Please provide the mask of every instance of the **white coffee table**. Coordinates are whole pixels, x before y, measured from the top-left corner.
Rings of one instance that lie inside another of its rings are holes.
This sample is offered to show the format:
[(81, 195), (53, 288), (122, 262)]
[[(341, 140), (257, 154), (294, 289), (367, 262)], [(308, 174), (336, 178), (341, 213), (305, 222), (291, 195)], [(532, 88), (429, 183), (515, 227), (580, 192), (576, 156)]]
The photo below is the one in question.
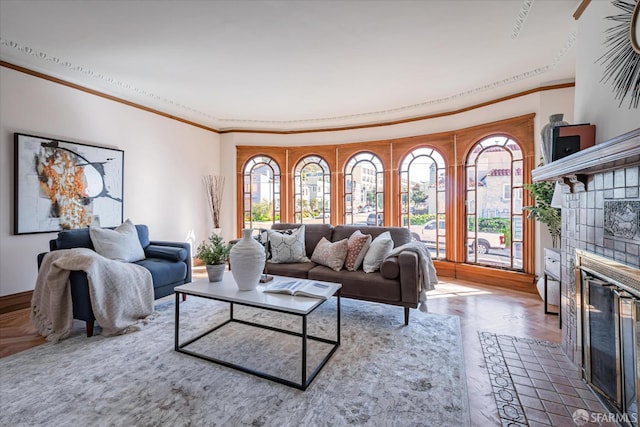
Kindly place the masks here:
[[(338, 348), (340, 344), (340, 286), (335, 294), (337, 307), (336, 313), (336, 339), (332, 340), (308, 335), (307, 330), (307, 316), (328, 300), (315, 298), (292, 296), (284, 294), (264, 293), (262, 285), (252, 291), (239, 291), (229, 270), (224, 275), (222, 282), (209, 282), (206, 278), (175, 287), (175, 351), (187, 354), (296, 388), (306, 390), (313, 380)], [(300, 337), (302, 344), (302, 375), (299, 383), (248, 368), (238, 364), (205, 355), (188, 349), (189, 345), (232, 322), (239, 323)], [(220, 324), (183, 343), (179, 342), (180, 300), (180, 294), (221, 301), (229, 303), (229, 318)], [(234, 318), (234, 304), (299, 316), (302, 321), (302, 333), (296, 332)], [(307, 340), (314, 340), (332, 345), (330, 350), (310, 375), (307, 377)], [(292, 280), (286, 277), (273, 276), (275, 280)]]

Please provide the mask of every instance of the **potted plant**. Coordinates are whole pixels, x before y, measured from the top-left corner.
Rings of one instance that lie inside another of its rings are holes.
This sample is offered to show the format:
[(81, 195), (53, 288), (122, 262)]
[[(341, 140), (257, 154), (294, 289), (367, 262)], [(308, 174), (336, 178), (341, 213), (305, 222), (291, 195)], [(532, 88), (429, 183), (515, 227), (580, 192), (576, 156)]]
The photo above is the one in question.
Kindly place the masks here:
[[(555, 182), (543, 181), (530, 184), (525, 184), (524, 188), (529, 191), (535, 202), (534, 206), (525, 206), (524, 209), (529, 211), (528, 218), (536, 219), (546, 225), (552, 238), (552, 245), (555, 248), (561, 235), (561, 214), (560, 209), (553, 207), (552, 203), (555, 186)], [(538, 292), (545, 302), (545, 313), (549, 313), (546, 308), (547, 300), (550, 304), (559, 305), (560, 301), (560, 282), (553, 280), (548, 281), (547, 286), (551, 286), (550, 290), (543, 290), (545, 287), (545, 280), (543, 276), (538, 279), (537, 286)]]
[(205, 263), (210, 282), (217, 282), (221, 281), (228, 260), (231, 247), (231, 243), (225, 243), (224, 239), (220, 236), (218, 234), (212, 233), (208, 240), (205, 240), (198, 246), (196, 256), (204, 263)]
[(535, 206), (526, 206), (523, 208), (529, 212), (528, 218), (538, 220), (546, 225), (551, 236), (553, 247), (557, 247), (558, 240), (561, 234), (561, 214), (560, 209), (551, 206), (556, 183), (548, 181), (541, 181), (531, 184), (524, 184), (524, 188), (529, 191), (535, 202)]

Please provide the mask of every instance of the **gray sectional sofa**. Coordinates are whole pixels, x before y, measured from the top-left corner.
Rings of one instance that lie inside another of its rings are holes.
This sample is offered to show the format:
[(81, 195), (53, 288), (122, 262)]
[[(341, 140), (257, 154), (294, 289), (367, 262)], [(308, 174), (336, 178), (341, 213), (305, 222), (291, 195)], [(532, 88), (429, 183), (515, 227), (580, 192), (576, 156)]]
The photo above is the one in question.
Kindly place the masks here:
[[(387, 258), (381, 265), (380, 271), (365, 273), (361, 268), (355, 271), (348, 271), (344, 269), (337, 271), (325, 266), (317, 264), (311, 261), (305, 262), (284, 264), (267, 262), (266, 269), (268, 274), (319, 280), (341, 283), (342, 287), (341, 293), (342, 297), (350, 298), (394, 305), (404, 307), (404, 320), (407, 325), (409, 321), (409, 308), (417, 308), (419, 301), (419, 266), (418, 257), (415, 252), (403, 251), (396, 257)], [(373, 239), (384, 232), (389, 231), (393, 240), (395, 248), (411, 241), (411, 236), (408, 229), (399, 227), (391, 227), (315, 224), (305, 224), (305, 250), (310, 260), (317, 243), (324, 237), (331, 242), (336, 242), (351, 236), (356, 230), (360, 230), (363, 234), (370, 234)], [(271, 228), (282, 230), (300, 227), (300, 224), (276, 223)]]

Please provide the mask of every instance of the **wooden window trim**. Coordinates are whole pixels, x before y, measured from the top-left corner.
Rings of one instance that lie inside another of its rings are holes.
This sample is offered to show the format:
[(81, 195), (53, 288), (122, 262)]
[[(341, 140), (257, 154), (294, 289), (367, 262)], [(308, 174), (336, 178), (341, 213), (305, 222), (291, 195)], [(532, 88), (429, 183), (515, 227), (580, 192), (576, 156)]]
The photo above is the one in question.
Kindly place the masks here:
[[(309, 155), (317, 155), (326, 160), (331, 172), (332, 191), (331, 204), (331, 224), (342, 223), (344, 207), (344, 168), (351, 157), (360, 152), (370, 152), (378, 156), (384, 168), (384, 215), (385, 226), (400, 226), (400, 195), (399, 172), (402, 160), (410, 151), (421, 146), (437, 149), (444, 158), (446, 178), (446, 210), (454, 220), (446, 222), (446, 234), (448, 238), (445, 255), (447, 260), (434, 260), (439, 275), (474, 281), (531, 292), (535, 292), (535, 223), (524, 216), (523, 233), (523, 272), (504, 270), (464, 263), (466, 246), (458, 243), (464, 238), (464, 212), (465, 170), (467, 154), (474, 145), (486, 137), (497, 134), (507, 136), (520, 144), (523, 156), (523, 183), (530, 182), (531, 171), (535, 166), (533, 123), (534, 113), (452, 131), (402, 138), (329, 145), (279, 147), (271, 146), (236, 146), (238, 191), (237, 200), (237, 232), (239, 236), (243, 225), (242, 208), (242, 182), (245, 162), (257, 154), (269, 155), (278, 163), (281, 173), (281, 222), (293, 222), (294, 168), (301, 159)], [(527, 191), (523, 193), (523, 206), (532, 205), (533, 201)]]

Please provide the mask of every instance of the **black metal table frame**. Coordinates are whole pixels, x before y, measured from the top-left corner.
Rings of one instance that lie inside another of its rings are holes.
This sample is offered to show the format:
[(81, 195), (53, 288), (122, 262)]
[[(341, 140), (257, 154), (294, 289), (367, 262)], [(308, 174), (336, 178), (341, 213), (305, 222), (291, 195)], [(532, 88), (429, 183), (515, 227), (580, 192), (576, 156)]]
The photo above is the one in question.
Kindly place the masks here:
[[(265, 307), (248, 303), (232, 302), (219, 298), (194, 294), (186, 292), (175, 291), (175, 351), (183, 353), (263, 378), (305, 391), (340, 345), (340, 320), (341, 316), (340, 309), (340, 288), (336, 293), (337, 317), (336, 341), (308, 335), (307, 330), (307, 316), (327, 301), (320, 303), (307, 314), (300, 314), (278, 309)], [(300, 383), (295, 382), (220, 359), (212, 357), (186, 349), (185, 347), (232, 322), (238, 323), (296, 336), (302, 338), (302, 374)], [(180, 294), (226, 302), (230, 304), (229, 317), (226, 321), (181, 344), (179, 342), (179, 318)], [(234, 304), (288, 314), (302, 317), (302, 329), (301, 333), (234, 318)], [(332, 344), (331, 349), (311, 374), (307, 378), (307, 339)]]

